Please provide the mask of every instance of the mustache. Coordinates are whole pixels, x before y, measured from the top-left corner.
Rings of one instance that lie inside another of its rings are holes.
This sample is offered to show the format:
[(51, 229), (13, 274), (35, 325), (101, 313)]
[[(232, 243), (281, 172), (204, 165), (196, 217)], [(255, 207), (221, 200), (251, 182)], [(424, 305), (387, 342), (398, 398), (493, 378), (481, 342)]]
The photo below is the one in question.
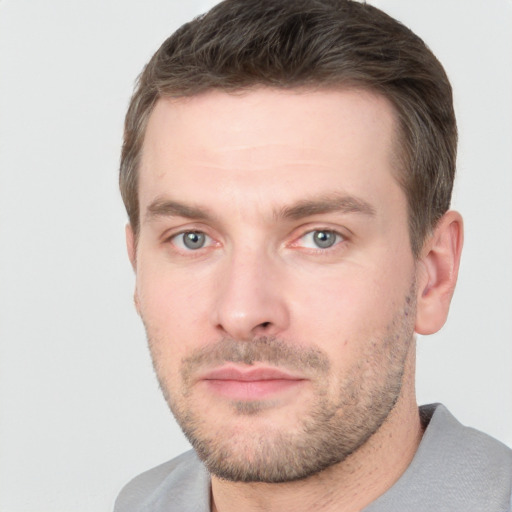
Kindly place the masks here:
[(273, 366), (282, 367), (292, 370), (298, 370), (305, 373), (328, 374), (330, 367), (330, 361), (326, 354), (317, 348), (304, 347), (286, 342), (276, 337), (259, 337), (252, 340), (240, 341), (229, 338), (224, 338), (212, 344), (206, 345), (198, 349), (188, 356), (182, 359), (182, 375), (186, 383), (192, 375), (202, 368), (218, 366), (228, 362), (250, 365), (257, 363), (265, 363)]

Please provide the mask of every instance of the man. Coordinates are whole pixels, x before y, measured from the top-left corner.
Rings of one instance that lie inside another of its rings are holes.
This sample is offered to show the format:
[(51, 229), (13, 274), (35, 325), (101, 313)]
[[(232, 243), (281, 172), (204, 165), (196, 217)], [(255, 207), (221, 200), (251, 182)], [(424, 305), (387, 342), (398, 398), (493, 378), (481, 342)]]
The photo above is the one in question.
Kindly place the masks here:
[(441, 65), (418, 37), (375, 7), (347, 0), (226, 0), (205, 15), (183, 26), (162, 45), (143, 72), (127, 113), (120, 179), (121, 189), (130, 220), (127, 230), (128, 253), (136, 274), (135, 304), (146, 328), (153, 362), (165, 398), (195, 450), (137, 477), (123, 490), (116, 503), (116, 512), (147, 511), (318, 510), (327, 511), (503, 511), (511, 509), (512, 452), (500, 443), (458, 423), (442, 405), (417, 408), (414, 389), (415, 333), (432, 334), (444, 325), (456, 281), (463, 239), (461, 215), (449, 209), (455, 167), (456, 129), (449, 82)]

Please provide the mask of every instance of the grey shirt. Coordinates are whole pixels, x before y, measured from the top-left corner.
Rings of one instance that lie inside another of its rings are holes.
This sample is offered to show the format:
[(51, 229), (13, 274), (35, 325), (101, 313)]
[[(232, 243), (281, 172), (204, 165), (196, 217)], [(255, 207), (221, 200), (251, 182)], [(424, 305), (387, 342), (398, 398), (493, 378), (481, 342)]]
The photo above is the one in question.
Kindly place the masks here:
[[(512, 450), (494, 439), (474, 429), (461, 425), (443, 405), (428, 405), (420, 408), (421, 419), (428, 424), (420, 445), (409, 467), (392, 487), (361, 512), (511, 512), (512, 476)], [(116, 501), (114, 512), (210, 512), (210, 480), (208, 472), (192, 450), (179, 457), (139, 475), (125, 486)]]

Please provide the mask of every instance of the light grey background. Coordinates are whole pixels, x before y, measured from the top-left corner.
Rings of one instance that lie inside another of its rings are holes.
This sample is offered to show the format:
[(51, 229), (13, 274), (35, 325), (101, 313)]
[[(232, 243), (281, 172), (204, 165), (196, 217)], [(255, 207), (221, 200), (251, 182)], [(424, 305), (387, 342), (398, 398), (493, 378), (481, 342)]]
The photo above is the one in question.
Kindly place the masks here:
[[(124, 249), (125, 214), (117, 190), (117, 168), (123, 117), (136, 75), (164, 38), (185, 21), (212, 5), (214, 1), (132, 0), (0, 0), (0, 511), (5, 512), (86, 512), (111, 510), (116, 493), (130, 477), (183, 451), (187, 446), (160, 396), (147, 354), (143, 330), (132, 305), (133, 276)], [(453, 83), (460, 130), (459, 176), (454, 201), (466, 220), (466, 244), (459, 283), (448, 324), (438, 335), (419, 340), (418, 401), (442, 401), (462, 420), (512, 445), (512, 143), (512, 4), (510, 0), (373, 0), (419, 33), (444, 63)]]

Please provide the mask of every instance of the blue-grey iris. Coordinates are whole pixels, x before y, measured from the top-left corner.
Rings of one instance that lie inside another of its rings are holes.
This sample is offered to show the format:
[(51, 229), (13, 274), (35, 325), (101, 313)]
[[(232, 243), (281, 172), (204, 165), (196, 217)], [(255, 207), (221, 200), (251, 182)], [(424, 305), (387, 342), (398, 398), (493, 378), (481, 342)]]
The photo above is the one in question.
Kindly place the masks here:
[(316, 231), (313, 235), (313, 239), (315, 244), (320, 248), (328, 248), (334, 245), (337, 237), (335, 232), (329, 231)]
[(205, 237), (204, 233), (196, 232), (187, 232), (183, 234), (183, 244), (189, 249), (199, 249), (203, 247), (205, 243)]

